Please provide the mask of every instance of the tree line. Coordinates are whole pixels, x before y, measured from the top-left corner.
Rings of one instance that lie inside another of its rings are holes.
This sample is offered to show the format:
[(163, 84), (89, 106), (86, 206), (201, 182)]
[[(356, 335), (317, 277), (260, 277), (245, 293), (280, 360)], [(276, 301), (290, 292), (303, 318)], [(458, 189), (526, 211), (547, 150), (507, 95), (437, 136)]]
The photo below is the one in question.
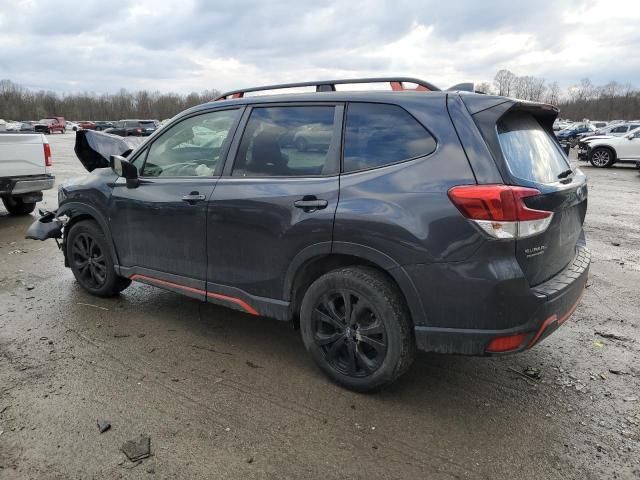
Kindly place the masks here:
[[(186, 94), (151, 92), (145, 90), (133, 92), (122, 89), (113, 94), (78, 93), (62, 94), (44, 90), (32, 91), (8, 80), (0, 80), (0, 118), (7, 120), (36, 120), (49, 116), (61, 116), (71, 120), (116, 120), (126, 118), (137, 118), (162, 119), (169, 118), (190, 107), (207, 102), (218, 96), (219, 92), (215, 89)], [(549, 82), (545, 79), (532, 76), (519, 76), (508, 70), (503, 69), (497, 72), (492, 83), (484, 82), (476, 86), (479, 91), (534, 101), (549, 103), (560, 107), (560, 117), (576, 120), (587, 118), (593, 120), (640, 120), (640, 91), (629, 84), (622, 84), (612, 81), (604, 85), (595, 85), (587, 78), (563, 91), (556, 82)]]
[(151, 92), (145, 90), (133, 92), (122, 89), (113, 94), (78, 93), (62, 94), (44, 90), (32, 91), (8, 80), (0, 80), (0, 118), (7, 120), (36, 120), (51, 116), (62, 116), (68, 120), (116, 120), (128, 118), (157, 119), (161, 120), (172, 117), (185, 109), (210, 101), (221, 93), (214, 89), (186, 94)]
[(545, 79), (532, 76), (519, 76), (508, 70), (502, 69), (496, 73), (493, 83), (482, 83), (477, 87), (480, 91), (527, 100), (548, 103), (560, 107), (560, 117), (576, 120), (588, 119), (593, 120), (633, 120), (640, 119), (640, 91), (629, 84), (622, 84), (612, 81), (604, 85), (594, 85), (589, 78), (582, 79), (579, 83), (571, 86), (562, 92), (557, 82), (549, 82)]

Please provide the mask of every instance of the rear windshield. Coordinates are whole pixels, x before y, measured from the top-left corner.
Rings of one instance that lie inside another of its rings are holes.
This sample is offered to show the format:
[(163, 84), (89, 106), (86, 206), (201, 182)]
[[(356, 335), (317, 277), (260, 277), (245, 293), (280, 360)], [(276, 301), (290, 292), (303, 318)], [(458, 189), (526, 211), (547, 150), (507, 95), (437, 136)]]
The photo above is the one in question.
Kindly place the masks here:
[(558, 181), (558, 175), (568, 169), (569, 165), (564, 154), (535, 118), (531, 114), (519, 112), (512, 112), (501, 118), (497, 125), (499, 142), (511, 174), (521, 179), (538, 183), (552, 183)]
[(151, 121), (143, 121), (139, 122), (140, 126), (144, 128), (155, 128), (156, 126), (155, 122)]

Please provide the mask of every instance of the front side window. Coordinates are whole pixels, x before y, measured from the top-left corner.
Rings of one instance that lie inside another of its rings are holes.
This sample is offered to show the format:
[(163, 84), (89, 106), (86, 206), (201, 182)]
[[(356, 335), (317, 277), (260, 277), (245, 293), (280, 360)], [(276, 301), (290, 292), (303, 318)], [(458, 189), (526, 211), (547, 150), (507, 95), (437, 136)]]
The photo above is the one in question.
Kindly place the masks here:
[(334, 136), (334, 118), (335, 106), (286, 106), (284, 107), (259, 107), (253, 109), (239, 146), (232, 173), (233, 176), (313, 176), (331, 173), (333, 166), (329, 160), (330, 152), (334, 151), (332, 145), (339, 140)]
[(436, 147), (435, 139), (422, 125), (405, 110), (395, 105), (355, 103), (348, 106), (345, 134), (344, 159), (344, 171), (349, 172), (379, 167), (422, 156), (432, 153)]
[(174, 177), (212, 176), (220, 160), (221, 149), (238, 115), (238, 110), (227, 110), (207, 113), (184, 119), (164, 132), (150, 147), (142, 172), (142, 176), (165, 177), (169, 176)]
[(538, 183), (552, 183), (558, 181), (558, 175), (570, 168), (566, 158), (547, 132), (531, 114), (519, 112), (507, 113), (497, 124), (498, 137), (500, 145), (508, 167), (511, 173), (518, 178)]

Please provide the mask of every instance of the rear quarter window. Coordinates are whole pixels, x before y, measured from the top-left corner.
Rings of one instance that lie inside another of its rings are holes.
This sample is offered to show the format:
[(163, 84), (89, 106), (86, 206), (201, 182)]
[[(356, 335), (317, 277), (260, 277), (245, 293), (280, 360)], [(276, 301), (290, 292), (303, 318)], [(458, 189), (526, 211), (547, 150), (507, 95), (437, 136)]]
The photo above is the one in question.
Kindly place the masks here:
[(510, 173), (517, 178), (537, 183), (553, 183), (558, 181), (558, 175), (568, 169), (569, 165), (564, 154), (549, 134), (531, 114), (519, 112), (505, 114), (498, 122), (497, 127), (499, 142)]
[(349, 172), (375, 168), (430, 154), (436, 149), (436, 142), (432, 135), (413, 117), (405, 110), (396, 105), (361, 103), (351, 103), (348, 107), (345, 132), (343, 170)]

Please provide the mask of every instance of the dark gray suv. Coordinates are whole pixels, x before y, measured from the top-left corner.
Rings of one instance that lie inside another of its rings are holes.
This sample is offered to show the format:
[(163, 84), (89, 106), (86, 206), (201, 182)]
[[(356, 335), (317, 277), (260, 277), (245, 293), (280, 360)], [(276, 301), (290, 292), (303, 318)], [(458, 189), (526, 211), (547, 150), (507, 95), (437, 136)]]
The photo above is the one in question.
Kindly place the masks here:
[[(441, 91), (426, 81), (402, 78), (328, 81), (263, 87), (269, 89), (314, 85), (316, 93), (247, 96), (253, 89), (233, 92), (180, 114), (133, 150), (121, 139), (94, 132), (79, 132), (75, 151), (92, 174), (59, 189), (59, 210), (45, 215), (29, 229), (28, 238), (60, 238), (65, 260), (80, 284), (94, 296), (116, 295), (135, 280), (256, 315), (300, 322), (303, 343), (323, 372), (341, 385), (364, 392), (390, 383), (410, 367), (416, 350), (493, 356), (530, 349), (566, 321), (578, 304), (586, 282), (590, 260), (582, 227), (587, 207), (586, 178), (579, 169), (572, 170), (553, 134), (552, 125), (559, 111), (552, 106), (462, 91)], [(336, 91), (336, 84), (389, 81), (393, 91)], [(412, 91), (405, 87), (410, 81), (418, 86)]]

